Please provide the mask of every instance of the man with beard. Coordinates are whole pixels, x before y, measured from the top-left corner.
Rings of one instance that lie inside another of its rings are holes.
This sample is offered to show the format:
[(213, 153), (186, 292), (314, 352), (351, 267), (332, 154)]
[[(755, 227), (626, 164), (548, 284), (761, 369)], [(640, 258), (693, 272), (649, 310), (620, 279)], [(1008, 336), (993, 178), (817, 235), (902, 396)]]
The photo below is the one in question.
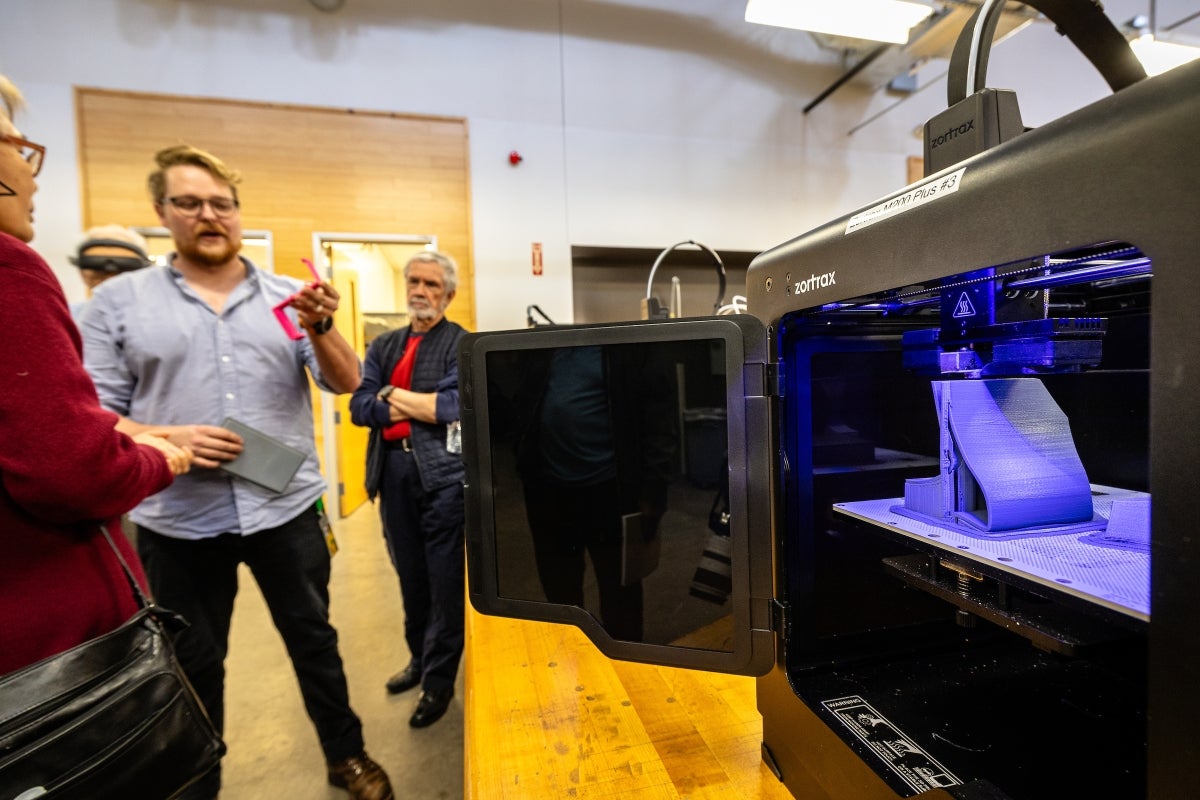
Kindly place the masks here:
[[(138, 548), (157, 600), (191, 622), (176, 640), (179, 657), (218, 729), (223, 727), (224, 662), (240, 564), (245, 563), (255, 577), (293, 663), (303, 698), (328, 763), (327, 780), (362, 800), (383, 800), (394, 797), (387, 775), (364, 751), (361, 723), (351, 708), (336, 632), (329, 622), (330, 553), (322, 527), (320, 499), (325, 489), (316, 454), (308, 373), (324, 390), (349, 393), (360, 384), (360, 360), (332, 323), (340, 296), (327, 282), (308, 284), (262, 271), (240, 255), (242, 227), (238, 194), (239, 175), (210, 153), (182, 144), (159, 151), (148, 185), (160, 222), (170, 231), (176, 248), (166, 265), (128, 273), (98, 286), (82, 320), (86, 364), (104, 406), (122, 416), (117, 428), (131, 435), (147, 429), (167, 430), (169, 440), (196, 453), (192, 473), (129, 514), (138, 527)], [(243, 438), (222, 425), (229, 417), (303, 453), (304, 461), (281, 493), (217, 469), (243, 453)], [(290, 297), (290, 312), (308, 334), (295, 341), (282, 330), (271, 309)], [(183, 795), (187, 798), (216, 798), (221, 782), (217, 769)]]
[(365, 359), (362, 382), (349, 403), (354, 424), (371, 428), (368, 446), (366, 488), (372, 500), (378, 494), (384, 533), (392, 563), (398, 574), (405, 612), (404, 633), (412, 657), (408, 665), (386, 682), (388, 693), (397, 694), (421, 685), (423, 690), (408, 723), (415, 728), (425, 727), (442, 718), (450, 703), (464, 642), (463, 468), (459, 440), (459, 412), (456, 346), (465, 329), (445, 318), (445, 311), (457, 291), (457, 266), (450, 257), (433, 251), (421, 251), (404, 265), (410, 326), (384, 334), (372, 342)]

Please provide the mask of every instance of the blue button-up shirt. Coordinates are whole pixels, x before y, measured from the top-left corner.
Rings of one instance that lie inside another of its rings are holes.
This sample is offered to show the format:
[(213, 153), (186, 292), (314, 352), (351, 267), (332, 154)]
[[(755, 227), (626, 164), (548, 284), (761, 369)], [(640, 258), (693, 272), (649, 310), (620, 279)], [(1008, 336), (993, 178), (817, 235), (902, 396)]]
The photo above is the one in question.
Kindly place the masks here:
[(217, 469), (194, 468), (166, 490), (143, 501), (130, 515), (133, 521), (165, 535), (197, 540), (228, 532), (248, 534), (282, 525), (313, 504), (325, 489), (314, 444), (314, 418), (306, 367), (319, 387), (327, 390), (308, 337), (293, 341), (283, 331), (271, 309), (303, 286), (297, 279), (263, 272), (246, 259), (247, 278), (232, 291), (220, 315), (202, 300), (173, 266), (147, 268), (118, 276), (98, 286), (80, 322), (84, 343), (84, 360), (104, 407), (138, 422), (155, 425), (220, 424), (229, 416), (306, 453), (305, 461), (281, 495)]

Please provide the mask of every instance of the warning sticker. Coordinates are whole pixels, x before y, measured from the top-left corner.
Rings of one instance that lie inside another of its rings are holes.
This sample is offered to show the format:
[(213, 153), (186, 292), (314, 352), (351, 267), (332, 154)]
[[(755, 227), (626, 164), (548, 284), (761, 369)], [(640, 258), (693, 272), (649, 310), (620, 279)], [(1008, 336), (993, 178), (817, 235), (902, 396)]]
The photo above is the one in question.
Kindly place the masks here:
[(975, 316), (977, 312), (970, 300), (966, 292), (963, 292), (960, 297), (953, 313), (953, 318), (965, 318)]
[(823, 706), (838, 718), (846, 728), (887, 764), (890, 769), (915, 791), (919, 792), (931, 789), (959, 785), (963, 782), (940, 764), (859, 696), (851, 696), (822, 702)]

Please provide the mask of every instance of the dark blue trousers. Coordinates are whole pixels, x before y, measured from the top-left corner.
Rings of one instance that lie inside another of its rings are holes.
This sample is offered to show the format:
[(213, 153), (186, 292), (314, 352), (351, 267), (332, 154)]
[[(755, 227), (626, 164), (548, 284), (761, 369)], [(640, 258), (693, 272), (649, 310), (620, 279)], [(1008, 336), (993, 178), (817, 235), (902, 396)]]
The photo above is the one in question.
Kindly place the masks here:
[[(168, 537), (139, 525), (137, 546), (157, 602), (185, 617), (191, 625), (174, 638), (179, 660), (218, 729), (223, 731), (225, 660), (234, 601), (238, 588), (238, 565), (247, 564), (256, 580), (293, 664), (308, 715), (312, 718), (327, 761), (337, 761), (363, 751), (362, 725), (350, 706), (336, 631), (329, 622), (330, 556), (314, 510), (310, 509), (282, 526), (247, 536), (232, 533), (195, 541)], [(185, 794), (186, 798), (216, 798), (220, 784), (219, 766)]]
[(381, 519), (389, 553), (399, 579), (405, 615), (404, 628), (406, 641), (414, 661), (421, 669), (423, 690), (439, 691), (453, 688), (464, 644), (464, 510), (463, 487), (458, 482), (426, 493), (422, 487), (413, 453), (391, 447), (385, 454), (385, 465), (379, 494)]

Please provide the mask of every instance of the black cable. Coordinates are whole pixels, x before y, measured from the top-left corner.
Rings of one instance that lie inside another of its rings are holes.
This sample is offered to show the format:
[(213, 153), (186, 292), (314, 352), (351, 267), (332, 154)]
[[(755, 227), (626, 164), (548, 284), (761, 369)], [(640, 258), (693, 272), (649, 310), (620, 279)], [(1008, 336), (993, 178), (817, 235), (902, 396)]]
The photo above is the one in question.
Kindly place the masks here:
[(885, 43), (874, 49), (853, 67), (847, 71), (803, 108), (802, 114), (807, 114), (835, 91), (855, 76), (893, 46)]
[(527, 327), (532, 328), (538, 325), (537, 321), (532, 317), (535, 310), (539, 316), (549, 325), (555, 325), (554, 321), (536, 304), (531, 304), (526, 308), (527, 320)]
[[(1118, 91), (1146, 77), (1145, 70), (1130, 48), (1128, 42), (1104, 13), (1099, 3), (1094, 0), (1025, 0), (1026, 5), (1038, 11), (1054, 22), (1059, 33), (1065, 35), (1096, 68), (1114, 92)], [(950, 107), (985, 87), (987, 62), (996, 26), (1004, 6), (999, 0), (985, 0), (984, 4), (972, 15), (956, 42), (952, 55), (947, 88)]]
[(1200, 11), (1197, 11), (1170, 25), (1163, 28), (1163, 32), (1169, 32), (1200, 17)]
[(693, 240), (686, 240), (670, 246), (662, 251), (656, 259), (651, 269), (647, 284), (645, 300), (650, 300), (652, 296), (652, 288), (654, 277), (659, 266), (669, 253), (684, 245), (692, 245), (706, 252), (712, 257), (718, 273), (719, 287), (717, 298), (714, 304), (714, 314), (723, 306), (726, 287), (726, 272), (723, 262), (714, 249)]

